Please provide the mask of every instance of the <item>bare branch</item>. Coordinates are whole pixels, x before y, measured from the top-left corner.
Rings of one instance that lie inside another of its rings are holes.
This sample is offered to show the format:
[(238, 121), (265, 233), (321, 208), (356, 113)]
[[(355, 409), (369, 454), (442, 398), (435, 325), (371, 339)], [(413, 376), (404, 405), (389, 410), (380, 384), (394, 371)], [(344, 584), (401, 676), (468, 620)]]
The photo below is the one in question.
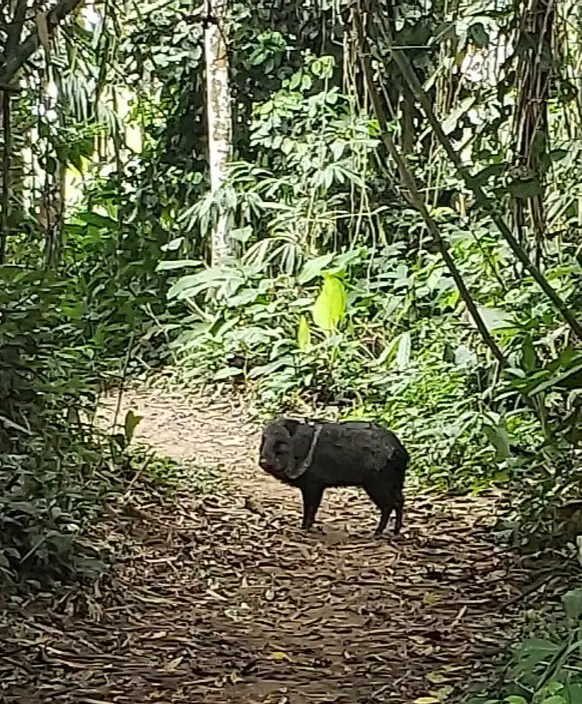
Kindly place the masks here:
[(9, 27), (8, 36), (6, 43), (6, 49), (5, 53), (7, 60), (15, 53), (19, 45), (27, 11), (27, 0), (18, 0), (14, 13), (11, 24)]
[[(539, 268), (531, 261), (478, 182), (472, 175), (452, 146), (434, 112), (432, 105), (423, 89), (406, 56), (401, 52), (393, 52), (393, 59), (402, 75), (409, 85), (420, 104), (440, 144), (468, 188), (472, 190), (479, 205), (487, 212), (510, 247), (517, 259), (528, 272), (557, 310), (578, 339), (582, 341), (582, 325), (578, 320), (573, 312), (547, 280)], [(389, 37), (384, 33), (385, 40), (389, 43)]]
[(369, 56), (369, 50), (364, 35), (360, 19), (360, 14), (357, 10), (352, 14), (359, 45), (360, 59), (365, 79), (374, 110), (382, 131), (381, 138), (390, 156), (396, 163), (402, 183), (407, 190), (409, 203), (420, 213), (428, 230), (439, 249), (442, 257), (456, 285), (460, 295), (467, 309), (483, 339), (502, 368), (506, 367), (508, 363), (503, 353), (491, 335), (475, 303), (449, 250), (448, 244), (441, 235), (437, 225), (430, 215), (418, 190), (415, 180), (406, 163), (405, 159), (398, 151), (390, 135), (388, 123), (376, 86), (373, 80)]

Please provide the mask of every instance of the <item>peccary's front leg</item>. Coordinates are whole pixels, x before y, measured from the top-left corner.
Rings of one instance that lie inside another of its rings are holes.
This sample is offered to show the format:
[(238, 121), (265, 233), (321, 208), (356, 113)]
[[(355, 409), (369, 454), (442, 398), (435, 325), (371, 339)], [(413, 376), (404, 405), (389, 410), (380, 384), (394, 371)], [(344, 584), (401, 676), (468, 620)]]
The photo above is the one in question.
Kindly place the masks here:
[(306, 482), (302, 488), (303, 506), (303, 513), (302, 530), (309, 530), (313, 524), (323, 496), (324, 488), (317, 483)]

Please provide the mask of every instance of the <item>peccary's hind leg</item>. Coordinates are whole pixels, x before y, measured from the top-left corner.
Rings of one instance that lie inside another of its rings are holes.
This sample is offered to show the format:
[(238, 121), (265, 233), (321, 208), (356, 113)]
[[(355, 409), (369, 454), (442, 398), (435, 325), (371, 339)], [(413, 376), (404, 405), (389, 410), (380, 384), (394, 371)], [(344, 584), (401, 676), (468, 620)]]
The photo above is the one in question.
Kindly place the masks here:
[(393, 504), (391, 503), (388, 505), (381, 509), (381, 515), (379, 524), (375, 532), (375, 535), (378, 536), (382, 535), (386, 527), (391, 514), (393, 509)]
[(324, 490), (319, 484), (311, 484), (307, 483), (302, 489), (303, 503), (303, 513), (302, 530), (309, 530), (312, 526), (315, 520), (316, 515), (321, 502)]
[(402, 490), (399, 491), (395, 506), (396, 510), (396, 516), (394, 530), (394, 534), (398, 535), (402, 527), (403, 521), (403, 515), (404, 499), (403, 495)]
[(393, 509), (396, 504), (396, 500), (392, 488), (375, 482), (367, 484), (364, 488), (368, 495), (381, 512), (381, 516), (375, 535), (379, 536), (384, 532)]

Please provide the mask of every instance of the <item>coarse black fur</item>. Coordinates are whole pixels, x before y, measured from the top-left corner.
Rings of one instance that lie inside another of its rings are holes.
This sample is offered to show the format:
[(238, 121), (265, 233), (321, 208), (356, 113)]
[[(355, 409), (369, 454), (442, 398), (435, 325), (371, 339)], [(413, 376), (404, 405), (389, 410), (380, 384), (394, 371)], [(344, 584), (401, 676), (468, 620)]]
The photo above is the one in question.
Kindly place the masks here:
[[(330, 487), (342, 487), (351, 486), (362, 487), (381, 512), (380, 521), (375, 535), (383, 534), (393, 509), (396, 513), (394, 533), (399, 534), (403, 520), (403, 485), (409, 458), (408, 452), (393, 432), (372, 423), (364, 421), (353, 421), (340, 423), (311, 423), (288, 419), (281, 419), (268, 424), (264, 429), (261, 442), (259, 466), (267, 473), (282, 482), (301, 490), (303, 499), (303, 529), (309, 530), (313, 524), (325, 490)], [(311, 460), (306, 469), (304, 466), (318, 428), (320, 429)]]

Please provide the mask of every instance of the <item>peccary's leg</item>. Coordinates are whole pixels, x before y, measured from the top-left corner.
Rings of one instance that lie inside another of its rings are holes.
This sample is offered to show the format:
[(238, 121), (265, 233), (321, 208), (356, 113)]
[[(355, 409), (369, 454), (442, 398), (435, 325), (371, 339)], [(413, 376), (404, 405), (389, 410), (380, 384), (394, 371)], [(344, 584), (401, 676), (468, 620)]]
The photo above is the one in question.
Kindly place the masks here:
[(386, 527), (391, 514), (393, 509), (393, 504), (391, 503), (388, 505), (381, 509), (381, 516), (379, 524), (375, 532), (375, 535), (378, 536), (382, 535)]
[(324, 488), (320, 485), (307, 482), (302, 488), (303, 504), (303, 513), (302, 530), (309, 530), (313, 524), (323, 496)]
[(372, 482), (364, 486), (365, 491), (375, 504), (381, 511), (380, 521), (375, 533), (378, 536), (384, 532), (393, 509), (396, 503), (396, 500), (392, 488), (382, 483)]
[(403, 494), (401, 489), (400, 491), (395, 504), (396, 510), (396, 517), (395, 521), (394, 534), (398, 535), (402, 527), (403, 521), (403, 515), (404, 499)]

